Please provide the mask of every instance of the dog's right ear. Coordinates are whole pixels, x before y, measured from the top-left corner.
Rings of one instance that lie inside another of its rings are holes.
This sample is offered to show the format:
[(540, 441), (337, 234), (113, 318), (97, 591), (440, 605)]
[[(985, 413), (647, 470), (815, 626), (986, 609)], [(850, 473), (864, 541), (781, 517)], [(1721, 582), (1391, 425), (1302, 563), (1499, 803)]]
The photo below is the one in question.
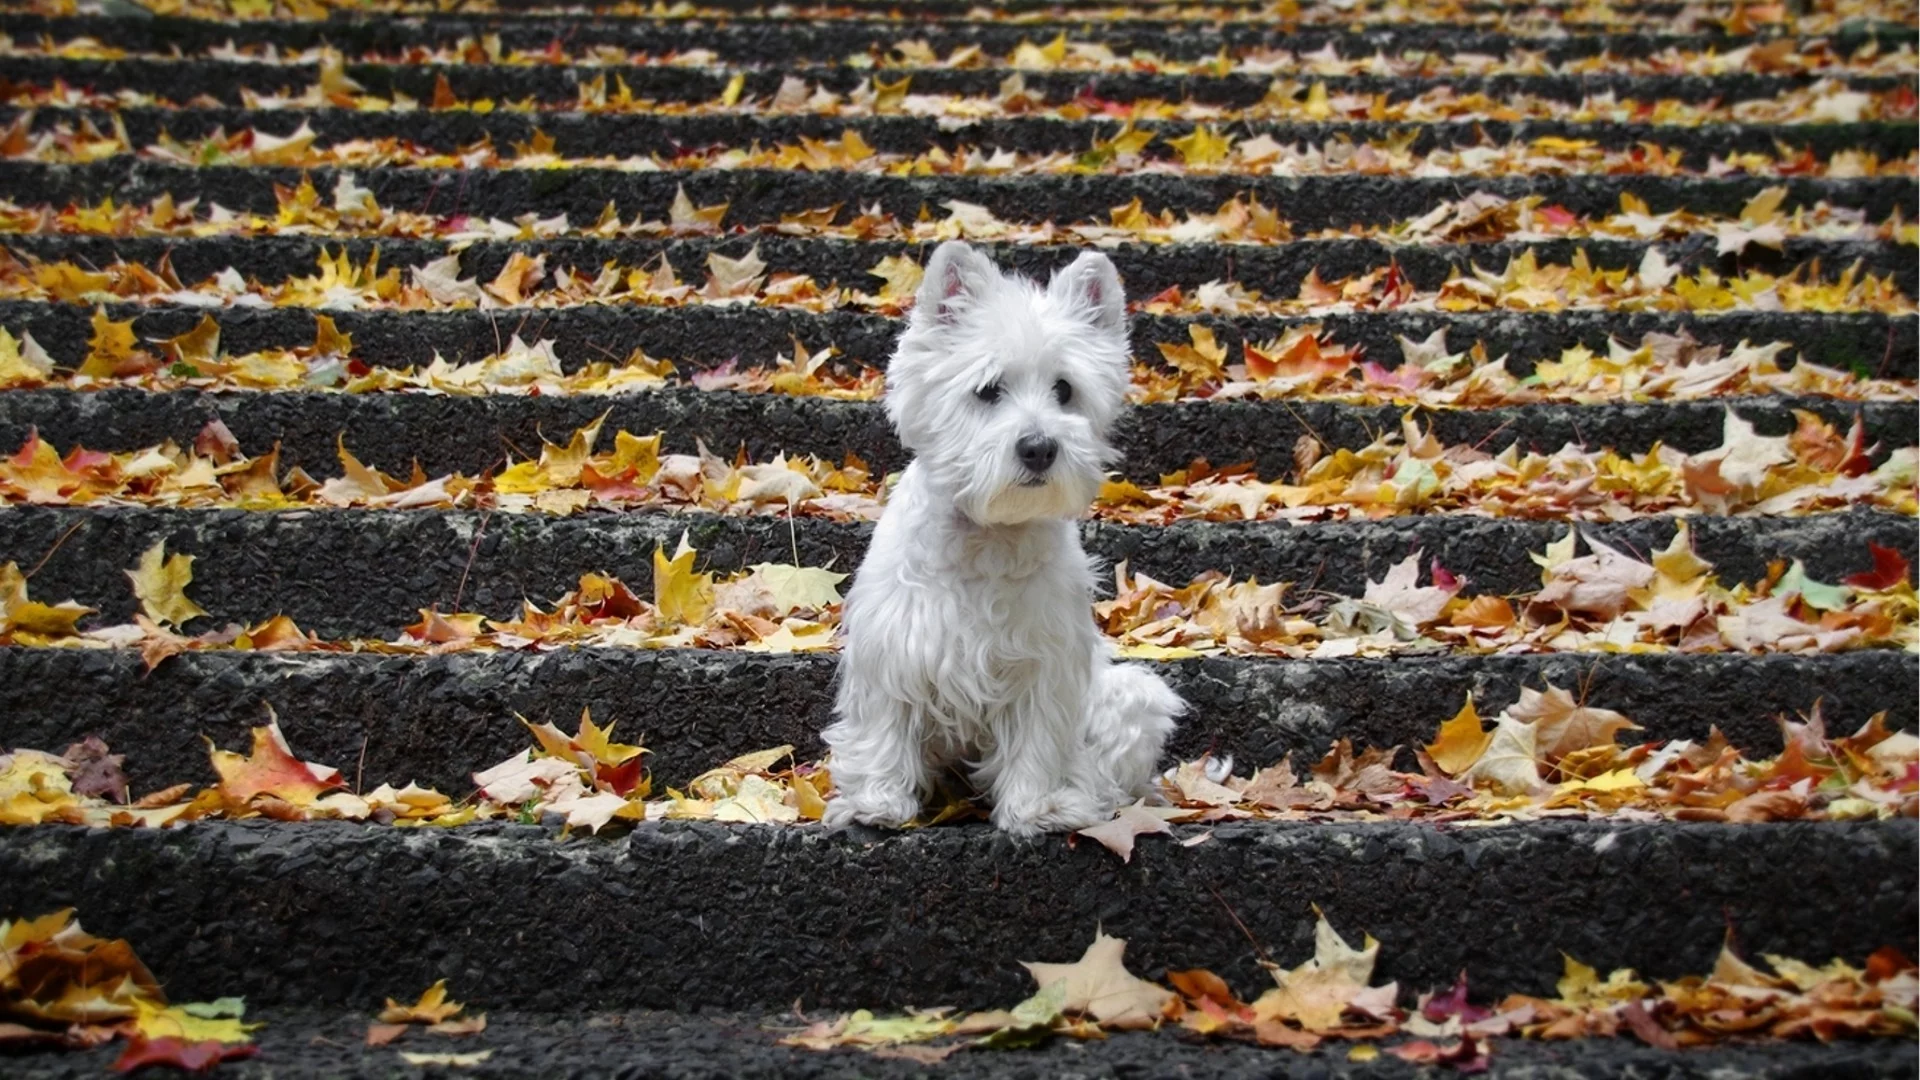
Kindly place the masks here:
[(935, 251), (925, 267), (922, 284), (917, 295), (914, 316), (917, 321), (924, 319), (926, 325), (944, 327), (952, 325), (960, 314), (978, 303), (997, 278), (998, 272), (990, 260), (964, 242), (953, 240), (942, 243)]

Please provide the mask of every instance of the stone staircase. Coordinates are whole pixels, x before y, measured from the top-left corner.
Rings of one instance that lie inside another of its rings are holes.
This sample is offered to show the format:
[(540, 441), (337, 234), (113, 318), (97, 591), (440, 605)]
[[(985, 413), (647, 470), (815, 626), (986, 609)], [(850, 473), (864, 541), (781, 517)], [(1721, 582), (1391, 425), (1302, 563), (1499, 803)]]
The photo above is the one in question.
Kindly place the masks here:
[[(832, 346), (828, 372), (884, 367), (901, 318), (882, 304), (564, 302), (402, 309), (374, 304), (232, 302), (313, 274), (323, 258), (413, 275), (449, 255), (481, 284), (536, 256), (548, 276), (660, 265), (698, 286), (716, 256), (867, 291), (883, 258), (922, 259), (975, 206), (1001, 225), (971, 234), (1004, 265), (1043, 275), (1080, 247), (1016, 234), (1047, 224), (1109, 230), (1129, 203), (1192, 220), (1238, 198), (1274, 210), (1292, 238), (1111, 236), (1135, 315), (1136, 359), (1168, 378), (1164, 350), (1209, 329), (1231, 357), (1307, 328), (1393, 373), (1435, 331), (1528, 377), (1568, 351), (1679, 333), (1723, 350), (1775, 341), (1868, 389), (1666, 397), (1600, 390), (1416, 412), (1440, 444), (1551, 453), (1565, 445), (1697, 453), (1720, 445), (1728, 407), (1769, 437), (1814, 417), (1843, 431), (1858, 417), (1876, 464), (1919, 443), (1920, 283), (1910, 225), (1918, 213), (1913, 4), (1815, 0), (1751, 25), (1743, 4), (1181, 3), (1129, 12), (1083, 0), (763, 7), (715, 0), (665, 14), (532, 3), (263, 5), (265, 17), (194, 0), (146, 18), (36, 2), (0, 12), (0, 200), (0, 329), (33, 339), (62, 371), (0, 392), (0, 451), (29, 440), (124, 454), (224, 425), (240, 448), (322, 481), (343, 474), (338, 448), (391, 475), (495, 472), (605, 415), (604, 431), (663, 432), (662, 453), (861, 458), (875, 478), (905, 463), (876, 400), (702, 388), (703, 379)], [(129, 939), (177, 1001), (245, 995), (263, 1054), (222, 1070), (265, 1076), (395, 1075), (413, 1068), (361, 1040), (381, 997), (411, 998), (440, 977), (494, 1023), (451, 1049), (494, 1049), (472, 1072), (523, 1076), (1402, 1075), (1413, 1065), (1137, 1033), (923, 1065), (778, 1047), (764, 1026), (838, 1010), (1009, 1006), (1032, 990), (1016, 961), (1077, 956), (1096, 925), (1126, 940), (1133, 972), (1207, 968), (1246, 988), (1312, 951), (1315, 911), (1381, 942), (1379, 976), (1417, 993), (1466, 976), (1477, 997), (1553, 993), (1563, 954), (1664, 979), (1710, 970), (1730, 929), (1744, 953), (1860, 961), (1884, 945), (1915, 953), (1920, 893), (1913, 819), (1732, 824), (1598, 815), (1459, 827), (1414, 821), (1182, 824), (1123, 863), (1088, 840), (1010, 841), (977, 820), (898, 833), (668, 821), (561, 839), (551, 821), (408, 829), (348, 822), (200, 821), (166, 829), (34, 825), (0, 829), (0, 919), (74, 906), (91, 932)], [(816, 759), (830, 707), (834, 654), (608, 648), (500, 651), (187, 651), (149, 666), (135, 648), (0, 646), (0, 745), (53, 751), (95, 734), (122, 755), (133, 792), (213, 780), (205, 742), (240, 748), (271, 707), (294, 750), (369, 787), (415, 781), (460, 799), (481, 770), (529, 745), (515, 714), (569, 726), (585, 706), (646, 743), (655, 791), (774, 744)], [(603, 572), (650, 596), (654, 551), (687, 536), (706, 570), (782, 561), (851, 570), (872, 528), (856, 517), (636, 509), (556, 515), (464, 508), (199, 507), (128, 498), (67, 505), (0, 506), (0, 562), (30, 568), (33, 599), (93, 608), (81, 627), (127, 624), (140, 609), (122, 573), (157, 542), (191, 556), (200, 629), (283, 614), (324, 640), (393, 641), (427, 609), (506, 617)], [(1920, 728), (1920, 668), (1911, 645), (1834, 651), (1446, 651), (1326, 658), (1221, 653), (1160, 661), (1193, 710), (1169, 748), (1175, 760), (1313, 761), (1335, 745), (1418, 747), (1468, 697), (1490, 718), (1528, 687), (1566, 686), (1640, 724), (1635, 740), (1726, 738), (1753, 759), (1782, 751), (1781, 717), (1819, 708), (1831, 730)], [(1354, 597), (1417, 549), (1485, 594), (1530, 594), (1570, 518), (1435, 511), (1313, 520), (1088, 521), (1089, 550), (1167, 583), (1210, 571)], [(674, 362), (662, 385), (623, 394), (342, 392), (310, 381), (259, 390), (158, 373), (77, 381), (103, 317), (157, 343), (212, 320), (229, 355), (309, 348), (325, 319), (349, 337), (357, 373), (485, 361), (515, 337), (549, 342), (566, 370), (639, 351)], [(1151, 301), (1228, 280), (1280, 301), (1389, 268), (1418, 296), (1525, 258), (1644, 277), (1650, 252), (1682, 275), (1878, 276), (1878, 302), (1596, 303), (1566, 309), (1276, 302), (1233, 311)], [(1417, 393), (1149, 396), (1124, 422), (1122, 477), (1148, 486), (1200, 459), (1288, 479), (1301, 438), (1356, 452), (1398, 428)], [(1682, 520), (1723, 582), (1759, 582), (1795, 559), (1823, 583), (1871, 569), (1869, 542), (1920, 561), (1912, 510), (1863, 504), (1780, 516), (1682, 505), (1582, 517), (1585, 536), (1643, 556), (1666, 547)], [(1659, 1049), (1625, 1038), (1564, 1043), (1499, 1040), (1491, 1067), (1511, 1076), (1913, 1076), (1911, 1039)], [(1481, 192), (1595, 222), (1642, 202), (1649, 230), (1430, 235), (1409, 224)], [(1151, 133), (1150, 162), (1198, 127), (1321, 152), (1282, 171), (1240, 158), (1195, 169), (1118, 167), (1088, 148)], [(1029, 105), (962, 122), (904, 105), (833, 112), (767, 107), (792, 78), (850, 100), (910, 77), (910, 94), (998, 101), (1016, 73)], [(849, 133), (889, 165), (774, 168), (726, 152), (845, 143)], [(35, 266), (118, 262), (149, 271), (110, 290), (34, 296)], [(1725, 255), (1714, 235), (1777, 186), (1787, 234)], [(87, 225), (63, 207), (170, 201), (198, 224)], [(442, 230), (357, 225), (326, 212), (344, 186)], [(8, 1076), (96, 1075), (112, 1050), (4, 1057)], [(251, 128), (279, 139), (304, 128), (315, 151), (399, 139), (340, 161), (217, 140)], [(727, 204), (722, 230), (601, 228), (666, 219), (680, 194), (693, 208)], [(910, 164), (971, 152), (1010, 151), (1028, 165), (961, 172)], [(1313, 112), (1307, 86), (1375, 99), (1379, 115)], [(221, 301), (185, 295), (230, 268), (246, 285)], [(1768, 105), (1824, 93), (1827, 112), (1774, 116)], [(414, 100), (417, 109), (361, 109), (327, 94)], [(1117, 105), (1173, 102), (1126, 126)], [(1765, 63), (1724, 58), (1784, 41)], [(1333, 160), (1372, 144), (1373, 164)]]

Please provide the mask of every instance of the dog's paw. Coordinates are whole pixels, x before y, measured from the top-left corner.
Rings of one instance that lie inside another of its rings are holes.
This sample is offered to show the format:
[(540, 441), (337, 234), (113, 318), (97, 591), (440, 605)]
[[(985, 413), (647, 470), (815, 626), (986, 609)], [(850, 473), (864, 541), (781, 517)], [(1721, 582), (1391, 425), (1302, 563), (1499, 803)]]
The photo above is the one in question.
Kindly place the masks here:
[(1112, 816), (1112, 811), (1087, 793), (1072, 789), (1064, 789), (1032, 800), (1007, 802), (996, 805), (990, 814), (995, 827), (1014, 836), (1029, 837), (1051, 832), (1069, 832), (1099, 824)]
[(828, 828), (839, 828), (858, 823), (885, 828), (902, 828), (920, 812), (920, 801), (908, 792), (871, 792), (843, 793), (826, 803), (822, 821)]

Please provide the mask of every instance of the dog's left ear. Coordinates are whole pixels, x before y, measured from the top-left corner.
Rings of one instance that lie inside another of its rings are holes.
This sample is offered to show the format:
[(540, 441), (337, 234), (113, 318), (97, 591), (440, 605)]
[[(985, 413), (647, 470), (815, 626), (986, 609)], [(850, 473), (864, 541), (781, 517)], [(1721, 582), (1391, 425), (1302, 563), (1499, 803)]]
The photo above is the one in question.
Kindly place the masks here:
[(1066, 267), (1053, 275), (1048, 287), (1049, 294), (1088, 315), (1097, 327), (1104, 330), (1123, 331), (1126, 323), (1125, 296), (1115, 266), (1103, 252), (1089, 251), (1082, 254)]

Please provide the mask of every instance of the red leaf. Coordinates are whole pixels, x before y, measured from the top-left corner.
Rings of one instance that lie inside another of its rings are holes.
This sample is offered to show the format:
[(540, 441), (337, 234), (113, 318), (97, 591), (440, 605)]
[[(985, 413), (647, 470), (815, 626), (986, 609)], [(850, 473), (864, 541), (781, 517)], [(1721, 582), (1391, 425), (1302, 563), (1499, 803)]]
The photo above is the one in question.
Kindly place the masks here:
[(214, 1039), (191, 1044), (177, 1038), (147, 1039), (137, 1035), (130, 1038), (124, 1051), (111, 1067), (118, 1073), (131, 1073), (150, 1066), (162, 1065), (190, 1072), (206, 1072), (221, 1062), (249, 1058), (258, 1054), (258, 1047), (251, 1044), (229, 1045)]
[(1491, 1009), (1469, 1005), (1466, 973), (1462, 971), (1451, 989), (1444, 994), (1432, 995), (1421, 1007), (1421, 1014), (1431, 1022), (1440, 1023), (1453, 1016), (1458, 1016), (1463, 1023), (1475, 1023), (1491, 1015)]
[(1899, 552), (1870, 541), (1868, 545), (1874, 561), (1874, 570), (1852, 575), (1844, 579), (1844, 583), (1859, 588), (1873, 590), (1889, 589), (1908, 579), (1910, 565)]

